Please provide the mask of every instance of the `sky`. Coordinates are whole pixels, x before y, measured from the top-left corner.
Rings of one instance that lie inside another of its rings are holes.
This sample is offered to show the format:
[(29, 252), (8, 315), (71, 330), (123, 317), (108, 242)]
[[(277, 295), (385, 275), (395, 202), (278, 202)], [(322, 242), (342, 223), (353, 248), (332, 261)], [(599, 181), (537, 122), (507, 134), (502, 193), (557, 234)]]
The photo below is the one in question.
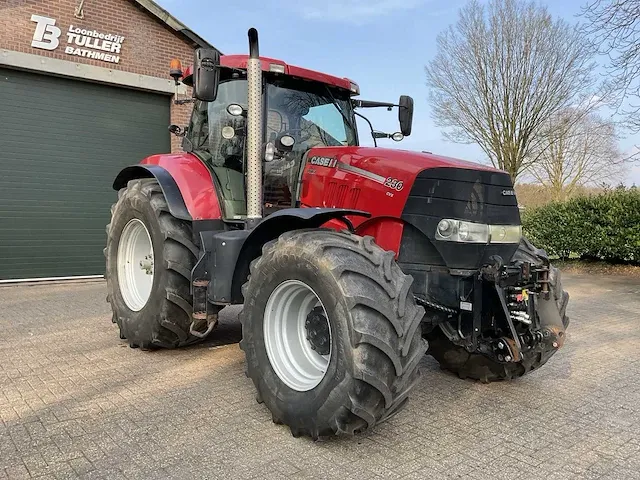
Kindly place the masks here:
[[(245, 0), (241, 2), (201, 0), (155, 0), (165, 9), (225, 54), (247, 53), (247, 29), (254, 26), (259, 31), (261, 55), (284, 60), (288, 63), (351, 79), (360, 85), (362, 99), (394, 102), (403, 94), (412, 96), (415, 103), (412, 135), (398, 144), (390, 140), (379, 140), (379, 146), (431, 152), (485, 163), (486, 158), (478, 146), (452, 143), (443, 138), (440, 128), (435, 126), (431, 116), (424, 67), (436, 55), (436, 38), (439, 32), (456, 22), (458, 12), (467, 0)], [(372, 122), (376, 130), (394, 132), (398, 130), (397, 110), (388, 113), (385, 109), (369, 109), (362, 111)], [(586, 0), (547, 1), (550, 12), (573, 23)], [(640, 184), (640, 164), (627, 170), (624, 180), (626, 184)], [(640, 142), (640, 135), (621, 140), (620, 146), (623, 151), (629, 151)], [(371, 144), (368, 126), (358, 120), (361, 144)]]

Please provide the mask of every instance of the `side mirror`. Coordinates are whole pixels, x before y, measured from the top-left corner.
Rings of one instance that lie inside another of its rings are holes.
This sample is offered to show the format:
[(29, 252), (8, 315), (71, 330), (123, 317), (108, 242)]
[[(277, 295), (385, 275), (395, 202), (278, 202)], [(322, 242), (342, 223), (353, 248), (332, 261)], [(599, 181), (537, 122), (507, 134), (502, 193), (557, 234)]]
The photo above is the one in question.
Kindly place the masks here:
[(172, 134), (179, 137), (186, 135), (188, 126), (184, 129), (177, 125), (173, 124), (168, 127), (168, 131)]
[(200, 48), (195, 51), (194, 57), (193, 78), (193, 85), (194, 97), (199, 100), (210, 102), (216, 100), (220, 76), (220, 54), (216, 49)]
[(412, 98), (410, 96), (402, 95), (399, 100), (399, 116), (400, 130), (403, 136), (409, 136), (412, 130), (413, 110), (414, 103)]

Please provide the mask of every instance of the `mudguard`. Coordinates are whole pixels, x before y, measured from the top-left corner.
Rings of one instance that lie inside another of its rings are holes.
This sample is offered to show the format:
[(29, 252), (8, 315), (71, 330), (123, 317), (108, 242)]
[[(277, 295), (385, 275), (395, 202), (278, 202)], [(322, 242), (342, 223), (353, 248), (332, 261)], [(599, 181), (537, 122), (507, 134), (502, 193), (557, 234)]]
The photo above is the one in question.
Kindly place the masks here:
[(202, 220), (221, 219), (222, 215), (217, 193), (211, 174), (203, 162), (192, 154), (187, 153), (167, 154), (153, 155), (144, 159), (140, 164), (125, 168), (118, 174), (112, 187), (117, 190), (126, 186), (128, 181), (138, 178), (150, 178), (155, 177), (160, 185), (167, 200), (171, 214), (178, 218), (185, 220)]
[[(368, 218), (372, 215), (367, 212), (359, 210), (335, 208), (288, 208), (276, 212), (263, 219), (251, 232), (247, 240), (257, 238), (267, 232), (280, 231), (274, 238), (287, 231), (308, 228), (316, 228), (334, 219), (345, 219), (346, 216), (359, 216)], [(350, 227), (350, 222), (346, 221), (344, 227)]]
[(184, 220), (194, 220), (187, 208), (181, 193), (175, 181), (169, 172), (160, 166), (154, 165), (136, 165), (127, 167), (120, 171), (113, 183), (114, 190), (119, 190), (125, 187), (130, 180), (142, 178), (150, 178), (154, 177), (158, 182), (166, 199), (170, 212), (175, 217)]
[(217, 251), (216, 245), (225, 247), (224, 255), (218, 255), (216, 251), (212, 252), (209, 257), (211, 274), (215, 288), (210, 290), (216, 298), (209, 298), (213, 302), (221, 302), (242, 303), (241, 287), (249, 275), (249, 264), (260, 255), (264, 244), (275, 239), (285, 232), (295, 230), (320, 227), (330, 220), (343, 218), (347, 216), (358, 216), (369, 217), (370, 213), (358, 210), (334, 208), (291, 208), (281, 210), (263, 219), (254, 229), (247, 231), (223, 232), (216, 235), (218, 241), (208, 242)]

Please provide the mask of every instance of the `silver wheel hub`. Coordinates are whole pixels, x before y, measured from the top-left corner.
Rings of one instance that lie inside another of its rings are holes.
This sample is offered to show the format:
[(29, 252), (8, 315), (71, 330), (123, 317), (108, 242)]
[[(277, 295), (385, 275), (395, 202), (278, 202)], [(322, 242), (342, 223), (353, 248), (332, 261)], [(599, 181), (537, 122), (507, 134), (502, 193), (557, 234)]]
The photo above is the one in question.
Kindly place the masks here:
[(148, 229), (141, 220), (134, 218), (125, 225), (120, 238), (117, 255), (117, 264), (118, 282), (121, 294), (126, 305), (133, 311), (140, 311), (146, 304), (150, 296), (153, 284), (154, 272), (153, 246)]
[[(263, 325), (266, 350), (271, 365), (278, 377), (290, 388), (297, 391), (307, 391), (316, 387), (325, 376), (331, 357), (331, 331), (325, 307), (315, 292), (304, 282), (297, 280), (287, 280), (276, 287), (269, 297), (266, 305)], [(321, 321), (323, 316), (325, 324)], [(313, 325), (317, 326), (310, 330)]]

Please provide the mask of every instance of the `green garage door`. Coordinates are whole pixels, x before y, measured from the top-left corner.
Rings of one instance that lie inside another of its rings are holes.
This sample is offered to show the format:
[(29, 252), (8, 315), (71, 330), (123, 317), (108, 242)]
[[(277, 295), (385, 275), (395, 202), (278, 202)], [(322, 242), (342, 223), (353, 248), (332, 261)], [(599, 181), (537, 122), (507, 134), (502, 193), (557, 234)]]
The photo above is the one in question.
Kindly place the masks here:
[(110, 206), (118, 196), (110, 187), (115, 176), (122, 167), (136, 163), (149, 154), (169, 151), (170, 97), (161, 95), (0, 68), (0, 280), (43, 277), (94, 275), (104, 273), (105, 225), (109, 222)]

